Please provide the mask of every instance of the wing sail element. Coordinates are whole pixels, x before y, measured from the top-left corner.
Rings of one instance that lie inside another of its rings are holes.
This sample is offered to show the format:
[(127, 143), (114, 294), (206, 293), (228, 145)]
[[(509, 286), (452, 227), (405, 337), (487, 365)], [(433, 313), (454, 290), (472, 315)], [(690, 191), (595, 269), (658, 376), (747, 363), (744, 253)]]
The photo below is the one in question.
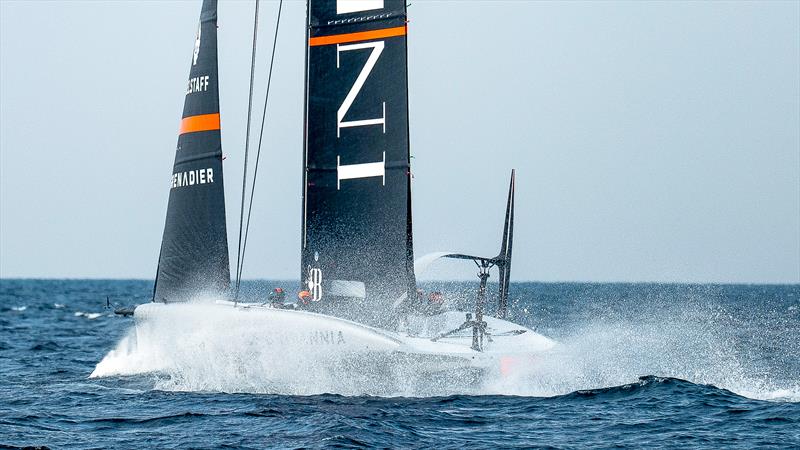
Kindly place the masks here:
[[(508, 303), (508, 295), (510, 283), (511, 265), (513, 241), (514, 210), (515, 188), (515, 171), (512, 169), (508, 194), (503, 233), (500, 252), (496, 257), (486, 257), (456, 253), (443, 253), (430, 255), (431, 257), (438, 258), (464, 259), (474, 261), (479, 267), (487, 269), (493, 266), (497, 266), (499, 273), (499, 292), (497, 310), (496, 314), (498, 318), (505, 318), (507, 313)], [(429, 265), (431, 261), (425, 261), (425, 265)]]
[(498, 317), (505, 319), (508, 305), (508, 295), (510, 282), (514, 217), (515, 171), (512, 170), (509, 188), (505, 218), (503, 235), (500, 254), (498, 255), (499, 279), (499, 292)]

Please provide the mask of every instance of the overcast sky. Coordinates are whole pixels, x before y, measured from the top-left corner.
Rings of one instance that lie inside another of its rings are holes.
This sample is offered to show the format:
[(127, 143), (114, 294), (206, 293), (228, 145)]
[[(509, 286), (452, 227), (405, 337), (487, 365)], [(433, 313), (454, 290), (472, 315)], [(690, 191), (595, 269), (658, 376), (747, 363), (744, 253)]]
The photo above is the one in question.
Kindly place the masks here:
[[(416, 256), (441, 249), (493, 254), (498, 251), (508, 174), (513, 167), (519, 170), (513, 280), (559, 281), (800, 282), (800, 2), (658, 3), (433, 2), (413, 0), (409, 8), (409, 54), (411, 147), (414, 178), (414, 239)], [(176, 140), (201, 2), (16, 2), (0, 1), (0, 277), (153, 278), (163, 229)], [(299, 272), (304, 30), (305, 3), (291, 1), (284, 5), (260, 176), (244, 275), (248, 278), (297, 278)], [(235, 259), (251, 43), (253, 2), (220, 2), (219, 35), (223, 145), (230, 249)], [(262, 2), (256, 105), (261, 105), (277, 2)], [(475, 268), (450, 261), (428, 276), (471, 279)]]

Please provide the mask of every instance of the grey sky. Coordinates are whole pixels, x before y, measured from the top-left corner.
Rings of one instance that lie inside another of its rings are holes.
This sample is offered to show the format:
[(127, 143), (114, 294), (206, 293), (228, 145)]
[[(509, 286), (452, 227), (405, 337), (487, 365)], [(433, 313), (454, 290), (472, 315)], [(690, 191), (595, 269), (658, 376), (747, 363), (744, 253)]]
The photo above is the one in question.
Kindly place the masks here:
[[(508, 172), (518, 168), (514, 280), (800, 282), (800, 2), (633, 3), (413, 2), (409, 8), (409, 62), (415, 246), (417, 256), (441, 249), (493, 254), (498, 250)], [(1, 2), (0, 10), (0, 276), (153, 278), (164, 220), (168, 188), (200, 2)], [(245, 270), (245, 278), (297, 278), (299, 261), (304, 25), (305, 3), (289, 1), (284, 7), (261, 171)], [(222, 121), (230, 248), (235, 258), (252, 20), (252, 2), (221, 2), (219, 30)], [(277, 3), (263, 2), (256, 102), (260, 114), (268, 53)], [(429, 274), (434, 277), (472, 278), (474, 268), (450, 262)]]

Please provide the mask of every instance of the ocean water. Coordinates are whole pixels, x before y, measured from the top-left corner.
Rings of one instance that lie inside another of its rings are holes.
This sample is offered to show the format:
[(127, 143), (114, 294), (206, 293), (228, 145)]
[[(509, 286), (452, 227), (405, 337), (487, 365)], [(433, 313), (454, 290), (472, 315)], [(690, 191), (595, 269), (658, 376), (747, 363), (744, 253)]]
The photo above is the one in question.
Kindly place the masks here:
[[(512, 283), (512, 319), (560, 342), (556, 352), (540, 359), (526, 376), (486, 383), (482, 396), (453, 392), (446, 396), (418, 397), (411, 391), (388, 397), (336, 393), (336, 385), (308, 396), (270, 390), (267, 375), (246, 369), (247, 359), (238, 361), (237, 376), (199, 371), (196, 367), (179, 367), (171, 373), (89, 376), (121, 361), (136, 365), (128, 356), (133, 319), (114, 316), (105, 306), (106, 296), (119, 305), (147, 302), (153, 285), (148, 281), (2, 280), (0, 291), (0, 447), (45, 446), (52, 448), (259, 448), (375, 447), (420, 448), (548, 447), (555, 448), (614, 447), (800, 448), (800, 286), (745, 285), (565, 284)], [(467, 298), (473, 283), (427, 284), (454, 299)], [(273, 286), (273, 282), (245, 282), (246, 296), (261, 297)], [(195, 349), (200, 357), (212, 358), (216, 355)]]

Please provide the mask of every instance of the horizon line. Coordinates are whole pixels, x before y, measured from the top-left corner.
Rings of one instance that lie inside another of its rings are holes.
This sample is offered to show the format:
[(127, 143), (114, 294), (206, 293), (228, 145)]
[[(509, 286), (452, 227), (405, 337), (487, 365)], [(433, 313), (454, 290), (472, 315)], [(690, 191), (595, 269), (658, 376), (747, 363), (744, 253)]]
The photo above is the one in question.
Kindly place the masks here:
[[(568, 284), (641, 284), (664, 285), (707, 285), (734, 286), (738, 285), (755, 286), (795, 286), (800, 285), (800, 281), (789, 282), (779, 281), (759, 281), (755, 282), (735, 281), (677, 281), (673, 280), (667, 281), (603, 281), (581, 280), (512, 280), (512, 283)], [(149, 278), (120, 278), (98, 277), (12, 277), (0, 276), (0, 281), (136, 281), (153, 282), (156, 280)], [(296, 283), (300, 280), (272, 278), (244, 278), (240, 281), (289, 282)], [(472, 279), (422, 279), (416, 281), (423, 282), (472, 282)], [(490, 285), (498, 282), (490, 280)]]

